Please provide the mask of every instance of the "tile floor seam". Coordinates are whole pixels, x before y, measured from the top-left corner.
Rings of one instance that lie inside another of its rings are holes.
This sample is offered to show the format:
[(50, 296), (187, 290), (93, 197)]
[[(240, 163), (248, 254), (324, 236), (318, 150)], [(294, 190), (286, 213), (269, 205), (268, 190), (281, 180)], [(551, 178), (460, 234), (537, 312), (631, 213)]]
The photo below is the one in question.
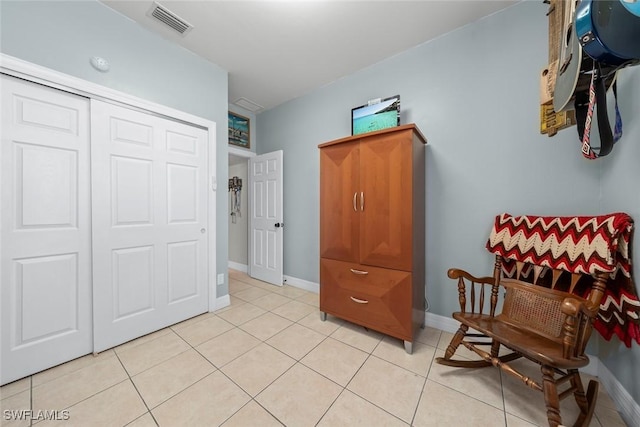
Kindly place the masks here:
[(434, 347), (431, 344), (423, 343), (421, 344), (427, 345), (434, 348), (433, 354), (429, 362), (429, 366), (425, 375), (424, 382), (422, 385), (422, 390), (420, 390), (420, 395), (418, 398), (418, 403), (416, 404), (416, 408), (413, 412), (413, 416), (409, 425), (413, 426), (416, 420), (416, 416), (418, 413), (418, 409), (422, 400), (422, 396), (424, 393), (424, 389), (427, 385), (427, 381), (429, 381), (429, 373), (431, 372), (431, 368), (436, 357), (436, 351), (438, 348), (436, 343), (436, 347)]
[[(180, 351), (180, 352), (173, 355), (167, 359), (162, 360), (157, 363), (154, 364), (149, 366), (141, 371), (136, 373), (133, 375), (134, 377), (141, 374), (162, 364), (190, 350), (193, 347), (189, 347), (183, 351)], [(125, 371), (130, 378), (131, 378), (131, 374), (129, 372), (123, 364)], [(180, 337), (180, 339), (185, 340)], [(189, 345), (188, 342), (187, 345)]]
[[(377, 404), (358, 394), (355, 391), (347, 389), (346, 385), (340, 395), (342, 395), (345, 391), (351, 393), (361, 399), (391, 416), (404, 424), (405, 424), (409, 426), (412, 425), (403, 420), (396, 415), (390, 412), (386, 409), (381, 407)], [(331, 406), (333, 406), (334, 401)], [(417, 406), (416, 404), (416, 408), (417, 410)], [(418, 402), (419, 404), (419, 399)]]
[[(205, 360), (215, 369), (214, 371), (210, 373), (210, 374), (215, 372), (216, 371), (221, 371), (221, 367), (218, 367), (210, 360), (195, 347), (192, 345), (187, 341), (183, 337), (176, 333), (187, 345)], [(238, 328), (237, 326), (233, 325), (234, 326), (230, 329), (215, 336), (210, 338), (210, 339), (198, 344), (198, 346), (200, 346), (234, 329), (234, 328)], [(179, 355), (176, 355), (171, 358), (178, 356)], [(232, 362), (230, 360), (227, 364)], [(186, 349), (185, 352), (190, 350)], [(188, 387), (190, 387), (194, 384), (192, 384)], [(254, 348), (256, 347), (252, 347), (252, 349)], [(159, 406), (158, 404), (156, 407)]]
[(314, 425), (315, 427), (319, 426), (318, 425), (328, 412), (335, 403), (344, 392), (345, 392), (346, 388), (342, 388), (342, 389), (331, 403), (323, 413), (316, 423)]
[[(312, 367), (304, 363), (301, 360), (296, 362), (300, 364), (304, 367), (311, 370), (326, 379), (332, 382), (342, 388), (346, 389), (347, 385), (343, 386), (335, 381), (324, 374), (318, 371)], [(356, 371), (350, 379), (348, 383), (346, 384), (348, 385), (358, 372), (364, 364), (364, 361), (361, 366)], [(364, 360), (366, 361), (368, 358)]]
[[(262, 340), (261, 344), (264, 344), (272, 348), (287, 357), (293, 360), (295, 362), (281, 374), (267, 385), (255, 395), (257, 396), (269, 387), (279, 378), (292, 368), (298, 361), (292, 357), (283, 352), (278, 349), (271, 346)], [(235, 384), (239, 387), (253, 399), (254, 397), (248, 392), (238, 384)], [(238, 357), (240, 357), (246, 354), (256, 348), (259, 344), (258, 345), (249, 350)], [(228, 376), (220, 369), (218, 370), (226, 376)], [(235, 383), (231, 378), (228, 379)], [(227, 366), (230, 362), (224, 366)]]
[[(138, 388), (124, 365), (124, 364), (117, 353), (115, 354), (128, 377), (128, 379), (132, 385), (146, 408), (148, 413), (149, 413), (156, 424), (157, 425), (158, 425), (157, 421), (151, 412), (151, 410), (148, 405), (146, 401), (138, 389)], [(135, 420), (135, 419), (127, 423), (129, 424)], [(143, 413), (140, 417), (144, 416), (144, 414)]]
[(258, 405), (264, 410), (268, 413), (281, 424), (281, 425), (286, 427), (286, 424), (282, 421), (273, 413), (263, 405), (254, 398), (252, 398), (250, 402), (247, 403), (247, 404), (251, 402), (252, 401), (256, 403)]
[(348, 388), (351, 383), (353, 380), (357, 375), (372, 355), (373, 354), (368, 354), (364, 361), (362, 363), (358, 368), (344, 387), (346, 389), (360, 397), (370, 403), (369, 400), (355, 392), (355, 391), (351, 390)]
[[(29, 385), (29, 392), (30, 400), (29, 398), (30, 404), (30, 410), (33, 410), (33, 375), (30, 376)], [(29, 424), (30, 427), (34, 426), (33, 425), (33, 419), (30, 419)]]
[[(362, 351), (371, 355), (379, 343), (370, 351), (368, 353), (367, 351), (353, 345), (349, 343), (343, 341), (337, 338), (334, 338), (333, 335), (339, 331), (342, 326), (333, 331), (329, 336), (328, 336), (337, 341), (344, 344), (356, 349)], [(364, 329), (368, 331), (367, 327)], [(359, 325), (353, 324), (354, 325), (358, 326)]]
[[(288, 326), (288, 327), (274, 335), (267, 340), (263, 341), (266, 345), (268, 345), (284, 354), (293, 359), (297, 362), (301, 362), (301, 360), (314, 350), (323, 342), (328, 338), (330, 337), (326, 336), (317, 344), (306, 353), (299, 358), (301, 359), (296, 359), (289, 355), (283, 352), (276, 347), (269, 343), (267, 341), (292, 326), (293, 324)], [(303, 327), (305, 327), (302, 325), (298, 325)]]
[(508, 422), (507, 415), (508, 417), (507, 408), (505, 397), (505, 393), (503, 379), (503, 374), (501, 369), (499, 369), (500, 389), (502, 400), (504, 419), (505, 423), (505, 427), (508, 427)]
[(149, 414), (152, 418), (153, 422), (154, 422), (156, 427), (159, 427), (159, 424), (151, 412), (152, 411), (149, 411), (145, 413), (134, 419), (126, 424), (125, 425), (124, 427), (130, 426), (132, 424), (142, 418), (146, 415)]
[(239, 324), (235, 324), (223, 318), (221, 318), (229, 323), (230, 323), (236, 327), (239, 327), (260, 316), (270, 311), (268, 311), (248, 301), (243, 300), (243, 305), (249, 304), (250, 305), (261, 310), (265, 311), (265, 313), (262, 313), (243, 322)]
[[(274, 382), (295, 365), (295, 363), (280, 375), (261, 390), (257, 393), (255, 397), (251, 395), (248, 391), (235, 381), (222, 370), (223, 366), (217, 370), (247, 395), (251, 400), (258, 396), (270, 386)], [(234, 359), (235, 360), (252, 350), (258, 346), (254, 346), (253, 348), (243, 353)], [(223, 365), (226, 366), (233, 362), (231, 361)]]
[[(215, 369), (214, 371), (215, 373), (215, 370), (220, 370), (220, 368), (218, 367), (195, 347), (191, 347), (192, 349), (206, 361)], [(206, 340), (205, 342), (207, 342)]]
[(228, 417), (218, 424), (218, 426), (222, 426), (237, 414), (245, 407), (249, 404), (250, 404), (253, 399), (250, 399), (243, 405), (234, 412)]
[[(219, 371), (224, 374), (224, 373), (194, 347), (180, 336), (187, 345), (199, 355), (215, 369), (213, 371), (179, 391), (166, 398), (160, 402), (152, 408), (150, 408), (143, 396), (141, 394), (132, 378), (127, 371), (130, 380), (144, 404), (156, 425), (156, 426), (160, 426), (154, 415), (152, 411), (168, 401), (173, 398), (177, 396), (183, 392), (217, 371)], [(190, 350), (189, 349), (185, 350), (185, 351), (175, 355), (168, 359), (154, 366), (154, 367), (159, 365), (180, 355)], [(145, 370), (133, 376), (142, 374)], [(146, 370), (153, 368), (152, 366)], [(144, 416), (144, 414), (139, 417), (138, 418)]]
[[(488, 403), (477, 398), (464, 392), (448, 386), (447, 384), (443, 383), (431, 378), (427, 379), (431, 381), (449, 389), (457, 393), (458, 393), (475, 400), (481, 403), (489, 406), (498, 410), (500, 410), (506, 412), (506, 407), (502, 409), (490, 403)], [(516, 415), (511, 413), (510, 413), (512, 415)]]
[(130, 380), (130, 378), (126, 378), (101, 390), (98, 391), (68, 406), (59, 409), (55, 408), (47, 408), (42, 410), (54, 410), (59, 411), (68, 410), (72, 413), (71, 409), (75, 406), (88, 400), (96, 396), (101, 393), (113, 388)]
[[(156, 419), (152, 411), (157, 409), (161, 406), (177, 396), (178, 396), (190, 388), (201, 382), (210, 376), (218, 372), (222, 373), (224, 375), (221, 370), (218, 369), (208, 374), (196, 381), (188, 387), (184, 389), (157, 405), (152, 409), (148, 410), (150, 414), (159, 427), (160, 424)], [(144, 405), (147, 406), (146, 403), (143, 398)], [(240, 389), (245, 393), (244, 390)]]
[(428, 376), (426, 375), (419, 374), (404, 367), (393, 362), (371, 353), (371, 356), (390, 364), (403, 370), (411, 374), (413, 374), (424, 378), (428, 378)]
[(433, 363), (435, 355), (435, 350), (434, 353), (431, 358), (431, 360), (429, 363), (429, 367), (425, 376), (419, 396), (409, 425), (413, 426), (422, 397), (426, 386), (426, 382), (428, 381), (428, 375), (431, 369), (431, 367)]
[[(172, 324), (168, 326), (160, 329), (130, 340), (120, 344), (112, 348), (104, 350), (97, 354), (101, 354), (112, 349), (114, 354), (118, 354), (117, 349), (122, 346), (128, 344), (164, 330), (167, 329), (174, 333), (176, 332), (171, 329)], [(167, 335), (169, 334), (159, 335), (145, 342), (123, 350), (120, 350), (120, 352), (128, 352), (132, 350), (141, 345), (147, 344), (152, 342)]]

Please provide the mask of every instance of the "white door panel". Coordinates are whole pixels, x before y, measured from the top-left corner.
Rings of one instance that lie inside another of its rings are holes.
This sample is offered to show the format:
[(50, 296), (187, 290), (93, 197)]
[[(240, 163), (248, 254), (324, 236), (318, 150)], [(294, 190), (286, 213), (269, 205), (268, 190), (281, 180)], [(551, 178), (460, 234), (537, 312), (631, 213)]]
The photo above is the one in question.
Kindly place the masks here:
[(278, 285), (282, 285), (283, 279), (283, 173), (282, 165), (283, 152), (279, 150), (274, 152), (250, 158), (249, 163), (249, 209), (250, 213), (249, 224), (249, 274), (254, 278)]
[(94, 351), (100, 351), (204, 312), (208, 309), (207, 212), (208, 208), (207, 167), (207, 131), (159, 117), (92, 100), (92, 193), (106, 196), (93, 198), (94, 325)]
[(1, 318), (0, 383), (4, 384), (91, 352), (92, 348), (90, 238), (89, 100), (85, 98), (2, 75), (0, 171), (1, 223), (2, 233), (0, 240)]

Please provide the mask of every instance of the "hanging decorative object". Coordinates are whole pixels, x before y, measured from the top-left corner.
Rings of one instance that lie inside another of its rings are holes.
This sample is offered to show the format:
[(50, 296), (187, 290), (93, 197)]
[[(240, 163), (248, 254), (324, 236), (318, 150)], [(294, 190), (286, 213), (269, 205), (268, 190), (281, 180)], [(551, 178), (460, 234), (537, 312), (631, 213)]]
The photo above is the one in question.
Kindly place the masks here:
[(236, 176), (229, 179), (229, 190), (231, 197), (231, 203), (230, 201), (232, 222), (234, 225), (238, 219), (236, 218), (241, 216), (241, 199), (242, 179)]

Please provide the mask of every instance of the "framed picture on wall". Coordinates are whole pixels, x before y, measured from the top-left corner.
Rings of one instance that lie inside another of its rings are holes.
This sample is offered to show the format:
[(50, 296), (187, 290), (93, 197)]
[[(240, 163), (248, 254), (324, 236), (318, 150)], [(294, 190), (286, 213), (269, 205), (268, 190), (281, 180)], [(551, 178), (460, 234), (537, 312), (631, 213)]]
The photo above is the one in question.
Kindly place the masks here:
[(245, 148), (250, 148), (250, 119), (248, 118), (229, 111), (228, 114), (228, 134), (229, 144), (239, 146)]

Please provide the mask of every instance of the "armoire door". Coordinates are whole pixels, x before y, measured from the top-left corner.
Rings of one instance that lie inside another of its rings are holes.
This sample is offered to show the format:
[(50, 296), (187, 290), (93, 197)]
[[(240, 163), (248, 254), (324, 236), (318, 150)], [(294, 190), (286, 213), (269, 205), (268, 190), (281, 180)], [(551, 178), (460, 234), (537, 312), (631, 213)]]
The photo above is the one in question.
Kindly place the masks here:
[(99, 101), (91, 100), (92, 195), (94, 339), (94, 351), (98, 352), (204, 312), (208, 309), (208, 271), (207, 220), (208, 206), (207, 131), (171, 120)]
[(375, 266), (408, 271), (412, 271), (412, 214), (413, 210), (412, 189), (412, 130), (367, 138), (366, 142), (360, 143), (360, 185), (362, 193), (362, 211), (360, 217), (360, 263)]
[(1, 74), (1, 102), (0, 193), (1, 197), (0, 278), (1, 319), (0, 332), (0, 384), (4, 384), (86, 354), (92, 351), (91, 275), (89, 99)]
[(323, 147), (320, 151), (320, 239), (321, 257), (359, 263), (360, 251), (360, 231), (359, 222), (363, 206), (359, 184), (360, 152), (359, 145), (357, 141)]

